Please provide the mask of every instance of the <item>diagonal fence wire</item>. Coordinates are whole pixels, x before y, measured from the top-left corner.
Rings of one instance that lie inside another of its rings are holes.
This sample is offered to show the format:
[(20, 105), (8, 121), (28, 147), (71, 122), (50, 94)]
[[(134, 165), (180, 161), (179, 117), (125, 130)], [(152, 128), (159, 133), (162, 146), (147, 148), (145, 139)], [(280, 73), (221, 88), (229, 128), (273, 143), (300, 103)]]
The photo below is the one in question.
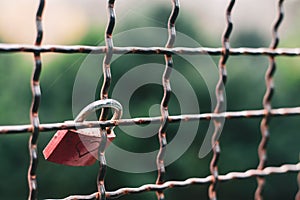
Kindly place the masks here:
[[(210, 184), (209, 191), (209, 199), (217, 199), (217, 192), (216, 187), (218, 182), (230, 181), (234, 179), (242, 179), (256, 177), (258, 181), (258, 186), (255, 195), (255, 199), (262, 199), (262, 191), (264, 183), (264, 177), (273, 174), (283, 174), (289, 172), (298, 172), (298, 180), (299, 190), (295, 198), (300, 200), (300, 163), (294, 164), (286, 164), (279, 167), (265, 167), (266, 155), (266, 146), (269, 135), (268, 127), (270, 117), (300, 115), (300, 107), (286, 108), (279, 108), (275, 109), (270, 106), (273, 92), (273, 78), (276, 66), (275, 56), (300, 56), (300, 48), (277, 48), (279, 40), (278, 30), (283, 18), (283, 0), (278, 1), (278, 18), (274, 25), (272, 42), (269, 48), (230, 48), (229, 37), (232, 29), (231, 12), (236, 0), (230, 0), (226, 12), (227, 27), (223, 36), (223, 43), (222, 48), (213, 48), (205, 47), (193, 48), (181, 47), (173, 48), (176, 33), (175, 22), (179, 12), (179, 0), (172, 0), (173, 9), (168, 22), (169, 39), (165, 47), (114, 47), (112, 39), (112, 35), (115, 23), (114, 0), (107, 0), (108, 20), (105, 36), (106, 46), (89, 46), (75, 45), (71, 46), (53, 45), (42, 45), (43, 32), (42, 25), (42, 14), (44, 10), (45, 0), (40, 0), (36, 16), (37, 37), (34, 45), (14, 44), (8, 44), (0, 43), (0, 53), (33, 53), (35, 62), (31, 83), (32, 93), (32, 103), (30, 112), (31, 124), (23, 125), (0, 126), (0, 134), (10, 134), (31, 132), (29, 143), (30, 164), (28, 170), (28, 180), (29, 192), (28, 199), (38, 199), (37, 180), (36, 172), (38, 159), (37, 142), (40, 132), (57, 130), (89, 128), (94, 127), (101, 127), (102, 138), (100, 142), (99, 153), (99, 170), (97, 180), (98, 191), (89, 195), (72, 195), (64, 199), (111, 199), (118, 198), (124, 195), (150, 191), (157, 192), (158, 199), (164, 199), (164, 190), (172, 188), (181, 187), (197, 184)], [(41, 95), (39, 80), (42, 67), (41, 53), (63, 53), (67, 54), (82, 53), (105, 54), (102, 66), (104, 77), (100, 98), (104, 99), (108, 98), (108, 93), (111, 81), (110, 62), (113, 54), (140, 54), (147, 55), (160, 54), (165, 55), (166, 67), (163, 76), (164, 95), (161, 104), (161, 117), (149, 117), (114, 120), (107, 120), (108, 114), (108, 109), (102, 110), (99, 121), (76, 123), (71, 121), (60, 123), (40, 124), (38, 114)], [(107, 136), (110, 132), (110, 127), (117, 126), (129, 126), (137, 124), (148, 124), (157, 123), (161, 124), (159, 132), (160, 151), (157, 157), (158, 176), (155, 184), (147, 184), (134, 188), (121, 188), (114, 191), (106, 191), (104, 179), (106, 172), (106, 161), (104, 156)], [(173, 54), (199, 55), (206, 54), (214, 56), (221, 56), (219, 64), (220, 77), (216, 89), (217, 103), (214, 113), (191, 114), (174, 116), (168, 115), (168, 103), (171, 92), (169, 79), (173, 63), (172, 58)], [(163, 165), (166, 142), (166, 132), (168, 123), (187, 122), (196, 120), (214, 120), (215, 130), (212, 140), (214, 154), (210, 166), (211, 175), (204, 178), (191, 178), (181, 181), (165, 181), (163, 177), (165, 170)], [(269, 67), (266, 73), (266, 91), (263, 102), (264, 109), (226, 112), (223, 108), (222, 101), (226, 79), (226, 62), (229, 56), (241, 56), (239, 55), (268, 56), (270, 61)], [(258, 118), (263, 118), (261, 124), (262, 139), (258, 148), (260, 161), (258, 168), (240, 172), (230, 172), (224, 175), (218, 175), (218, 160), (220, 149), (218, 140), (219, 130), (219, 121), (225, 119), (248, 118)]]

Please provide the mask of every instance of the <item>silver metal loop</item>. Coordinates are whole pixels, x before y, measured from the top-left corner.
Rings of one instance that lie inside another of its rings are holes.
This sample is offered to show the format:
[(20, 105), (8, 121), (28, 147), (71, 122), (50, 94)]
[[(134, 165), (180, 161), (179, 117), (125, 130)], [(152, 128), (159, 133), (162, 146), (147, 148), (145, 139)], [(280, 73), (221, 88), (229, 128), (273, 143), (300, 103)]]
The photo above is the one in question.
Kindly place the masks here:
[(117, 120), (121, 118), (123, 109), (121, 104), (117, 101), (113, 99), (107, 99), (103, 100), (99, 100), (91, 103), (81, 110), (81, 111), (77, 116), (74, 121), (77, 122), (83, 122), (87, 117), (87, 116), (93, 112), (94, 112), (103, 108), (113, 108), (114, 110), (114, 114), (111, 120)]

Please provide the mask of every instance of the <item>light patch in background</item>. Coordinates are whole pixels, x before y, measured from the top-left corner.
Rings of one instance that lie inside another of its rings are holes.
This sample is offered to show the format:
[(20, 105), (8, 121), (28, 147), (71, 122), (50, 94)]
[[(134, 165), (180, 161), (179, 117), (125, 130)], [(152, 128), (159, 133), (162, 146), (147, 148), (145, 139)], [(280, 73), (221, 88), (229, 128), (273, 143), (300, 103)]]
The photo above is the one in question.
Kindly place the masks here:
[[(98, 27), (104, 27), (107, 20), (106, 1), (90, 0), (52, 0), (46, 2), (43, 19), (44, 32), (45, 34), (43, 44), (69, 44), (74, 42), (86, 34), (89, 27), (93, 26)], [(17, 0), (1, 0), (0, 5), (0, 36), (5, 43), (26, 43), (31, 44), (34, 42), (36, 34), (35, 25), (35, 15), (39, 1)], [(243, 29), (250, 30), (261, 33), (265, 37), (270, 38), (272, 25), (276, 16), (278, 2), (273, 0), (266, 0), (262, 1), (256, 0), (243, 0), (243, 2), (236, 2), (232, 15), (234, 26), (233, 34)], [(181, 8), (179, 18), (183, 15), (195, 18), (191, 22), (191, 26), (200, 31), (204, 28), (206, 33), (219, 38), (222, 34), (226, 25), (225, 13), (228, 1), (219, 0), (201, 1), (186, 0), (180, 2)], [(142, 20), (153, 20), (153, 16), (146, 14), (146, 10), (152, 10), (161, 6), (170, 7), (171, 12), (171, 1), (152, 0), (151, 2), (146, 0), (131, 0), (121, 1), (115, 3), (117, 26), (116, 24), (115, 33), (120, 29), (124, 32), (126, 21), (134, 16), (137, 21)], [(280, 31), (283, 39), (287, 38), (289, 34), (295, 32), (293, 24), (299, 16), (298, 9), (300, 5), (300, 1), (296, 0), (292, 0), (284, 2), (285, 18)]]
[[(44, 28), (43, 44), (69, 44), (73, 41), (77, 40), (84, 36), (88, 31), (88, 17), (80, 7), (81, 5), (71, 4), (71, 1), (63, 1), (54, 0), (50, 1), (46, 1), (46, 3), (43, 15), (43, 30)], [(38, 7), (39, 1), (11, 0), (2, 0), (0, 4), (1, 9), (0, 26), (0, 35), (2, 42), (9, 43), (18, 43), (33, 44), (35, 40), (36, 34), (35, 15)]]

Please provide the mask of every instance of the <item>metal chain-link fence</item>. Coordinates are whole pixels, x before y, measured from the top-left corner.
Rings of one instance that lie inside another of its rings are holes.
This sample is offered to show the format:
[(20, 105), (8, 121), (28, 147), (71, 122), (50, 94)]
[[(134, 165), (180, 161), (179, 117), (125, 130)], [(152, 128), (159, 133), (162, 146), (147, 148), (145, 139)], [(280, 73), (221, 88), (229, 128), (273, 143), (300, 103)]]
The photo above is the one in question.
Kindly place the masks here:
[[(113, 191), (106, 191), (105, 184), (106, 163), (104, 154), (106, 143), (104, 139), (100, 142), (99, 155), (98, 191), (90, 195), (78, 195), (70, 196), (64, 199), (109, 199), (131, 194), (155, 191), (159, 200), (165, 199), (164, 190), (171, 188), (200, 184), (210, 184), (208, 195), (211, 200), (215, 199), (223, 194), (218, 194), (217, 185), (229, 180), (257, 177), (257, 189), (255, 193), (255, 199), (262, 199), (265, 177), (271, 174), (281, 174), (300, 171), (300, 163), (292, 164), (285, 164), (279, 167), (265, 167), (267, 156), (267, 145), (269, 138), (269, 121), (271, 117), (294, 115), (300, 115), (300, 107), (284, 108), (272, 108), (271, 103), (274, 90), (273, 79), (276, 67), (276, 56), (300, 56), (300, 48), (277, 48), (279, 41), (278, 30), (283, 20), (284, 14), (284, 0), (279, 0), (277, 9), (278, 15), (273, 26), (273, 37), (269, 48), (230, 48), (230, 38), (233, 27), (233, 23), (231, 19), (231, 14), (236, 3), (235, 0), (229, 0), (225, 15), (227, 24), (222, 40), (222, 47), (218, 48), (201, 47), (197, 48), (180, 47), (172, 48), (176, 37), (175, 23), (180, 9), (179, 0), (172, 0), (173, 8), (168, 23), (168, 40), (165, 47), (113, 47), (113, 32), (115, 25), (115, 0), (108, 0), (107, 4), (108, 16), (108, 21), (105, 36), (105, 46), (78, 46), (42, 45), (43, 34), (42, 17), (45, 6), (45, 0), (41, 0), (36, 15), (36, 29), (37, 33), (35, 45), (8, 44), (0, 43), (0, 53), (20, 52), (33, 54), (35, 62), (32, 75), (31, 86), (32, 91), (31, 124), (25, 125), (18, 125), (0, 126), (0, 134), (31, 133), (29, 145), (30, 160), (28, 170), (29, 199), (38, 199), (38, 175), (37, 171), (38, 165), (38, 137), (40, 133), (49, 131), (95, 127), (101, 126), (103, 139), (111, 126), (128, 126), (136, 124), (161, 123), (158, 134), (160, 148), (156, 160), (158, 175), (155, 183), (151, 183), (134, 188), (123, 188)], [(103, 65), (103, 72), (104, 78), (100, 98), (105, 99), (109, 98), (109, 92), (111, 79), (110, 66), (112, 56), (116, 54), (160, 54), (165, 56), (165, 70), (162, 76), (163, 94), (161, 102), (161, 116), (153, 117), (137, 118), (114, 120), (108, 120), (109, 109), (103, 109), (99, 121), (58, 123), (47, 124), (40, 122), (38, 115), (41, 95), (40, 84), (40, 76), (42, 69), (42, 54), (47, 52), (67, 54), (84, 53), (105, 54)], [(173, 116), (169, 115), (168, 104), (172, 91), (170, 85), (170, 78), (173, 65), (172, 55), (209, 55), (220, 56), (219, 65), (219, 80), (216, 86), (216, 95), (217, 103), (213, 113), (192, 114)], [(168, 124), (179, 122), (193, 121), (194, 120), (214, 120), (214, 132), (211, 142), (213, 149), (213, 156), (209, 167), (212, 175), (201, 178), (191, 178), (180, 181), (165, 181), (164, 176), (166, 172), (164, 161), (166, 152)], [(242, 56), (240, 55), (269, 56), (269, 66), (265, 74), (266, 90), (263, 100), (263, 109), (227, 112), (224, 107), (224, 92), (227, 77), (226, 66), (227, 61), (230, 56)], [(222, 119), (233, 119), (236, 118), (262, 118), (261, 125), (261, 141), (258, 147), (259, 164), (256, 169), (252, 169), (242, 172), (231, 172), (221, 176), (218, 171), (218, 161), (221, 154), (219, 136), (222, 129), (220, 124)], [(300, 200), (300, 190), (295, 198)], [(300, 174), (297, 180), (300, 186)]]

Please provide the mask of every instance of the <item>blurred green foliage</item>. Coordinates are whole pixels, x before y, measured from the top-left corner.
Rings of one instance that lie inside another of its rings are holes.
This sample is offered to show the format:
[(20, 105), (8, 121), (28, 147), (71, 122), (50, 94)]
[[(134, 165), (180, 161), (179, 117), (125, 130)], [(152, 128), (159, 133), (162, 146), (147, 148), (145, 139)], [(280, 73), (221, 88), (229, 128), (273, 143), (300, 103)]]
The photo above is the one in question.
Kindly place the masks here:
[[(61, 122), (73, 118), (72, 107), (72, 92), (76, 74), (86, 55), (80, 54), (66, 55), (66, 54), (43, 55), (44, 63), (41, 78), (42, 99), (40, 109), (40, 123)], [(33, 64), (33, 57), (29, 54), (24, 55), (19, 53), (9, 54), (2, 53), (0, 57), (0, 85), (1, 89), (0, 108), (0, 125), (19, 124), (28, 124), (31, 100), (30, 81)], [(96, 191), (96, 178), (98, 170), (98, 164), (87, 167), (71, 167), (58, 165), (45, 161), (41, 152), (55, 132), (42, 132), (39, 138), (39, 155), (38, 178), (40, 198), (60, 198), (73, 194), (89, 194)], [(265, 91), (264, 74), (268, 65), (268, 58), (261, 56), (238, 56), (230, 58), (227, 65), (228, 75), (228, 83), (226, 87), (227, 103), (227, 110), (261, 109), (263, 96)], [(260, 119), (235, 119), (226, 121), (221, 137), (221, 145), (222, 153), (220, 158), (219, 167), (220, 175), (232, 171), (242, 171), (256, 167), (258, 163), (257, 148), (261, 138), (260, 127)], [(25, 199), (27, 194), (28, 140), (29, 134), (0, 135), (0, 156), (1, 160), (0, 171), (0, 199)], [(299, 161), (299, 116), (281, 117), (272, 119), (270, 125), (271, 138), (268, 147), (268, 165), (274, 165), (278, 166), (284, 163), (295, 163)], [(300, 58), (285, 58), (277, 57), (278, 68), (275, 77), (276, 91), (272, 103), (274, 107), (289, 107), (299, 105), (300, 95)], [(209, 175), (209, 165), (211, 153), (203, 159), (198, 159), (198, 152), (204, 137), (209, 122), (203, 120), (199, 127), (198, 133), (192, 145), (178, 160), (167, 167), (166, 180), (183, 180), (189, 177), (204, 177)], [(293, 199), (297, 189), (296, 174), (271, 175), (266, 178), (265, 195), (266, 199)], [(160, 103), (163, 92), (162, 88), (156, 85), (147, 85), (137, 90), (130, 101), (131, 116), (149, 116), (149, 109), (151, 105)], [(156, 172), (134, 174), (117, 171), (109, 168), (106, 177), (106, 190), (113, 190), (123, 187), (137, 187), (143, 184), (155, 182)], [(256, 178), (242, 180), (234, 180), (219, 184), (219, 199), (252, 199), (256, 186)], [(181, 58), (174, 56), (175, 69), (184, 75), (198, 92), (197, 96), (201, 111), (211, 111), (210, 97), (201, 77), (193, 76), (193, 72)], [(125, 55), (113, 63), (112, 68), (113, 81), (111, 91), (121, 76), (133, 66), (153, 62), (164, 64), (163, 56), (143, 55)], [(119, 133), (115, 142), (120, 146), (138, 152), (144, 152), (158, 148), (157, 137), (152, 137), (145, 140), (132, 137)], [(170, 199), (182, 199), (187, 196), (191, 199), (207, 199), (207, 193), (208, 185), (197, 185), (186, 188), (179, 188), (166, 190), (166, 196)], [(245, 46), (252, 47), (268, 46), (268, 41), (254, 31), (236, 32), (236, 37), (231, 40), (233, 47)], [(182, 16), (178, 20), (177, 30), (188, 35), (203, 45), (214, 37), (206, 34), (204, 28), (200, 32), (189, 25), (189, 16)], [(135, 19), (129, 20), (127, 29), (148, 26), (161, 27), (167, 19), (169, 10), (157, 10), (154, 19), (140, 24), (135, 23)], [(75, 44), (97, 45), (104, 31), (91, 27), (90, 33)], [(155, 199), (155, 193), (148, 192), (141, 194), (125, 196), (119, 199)], [(169, 108), (171, 114), (180, 114), (178, 108), (179, 102), (173, 93)], [(176, 132), (178, 126), (171, 124), (169, 130), (170, 134)], [(294, 38), (289, 41), (281, 41), (281, 44), (289, 44), (298, 38)], [(102, 84), (99, 76), (98, 93)], [(211, 58), (217, 63), (219, 56)], [(170, 135), (168, 138), (169, 142), (174, 136)], [(100, 97), (95, 93), (95, 100)], [(117, 127), (115, 132), (122, 132)], [(127, 161), (121, 159), (120, 164)], [(150, 44), (156, 41), (146, 41)], [(157, 39), (161, 38), (158, 34)]]

